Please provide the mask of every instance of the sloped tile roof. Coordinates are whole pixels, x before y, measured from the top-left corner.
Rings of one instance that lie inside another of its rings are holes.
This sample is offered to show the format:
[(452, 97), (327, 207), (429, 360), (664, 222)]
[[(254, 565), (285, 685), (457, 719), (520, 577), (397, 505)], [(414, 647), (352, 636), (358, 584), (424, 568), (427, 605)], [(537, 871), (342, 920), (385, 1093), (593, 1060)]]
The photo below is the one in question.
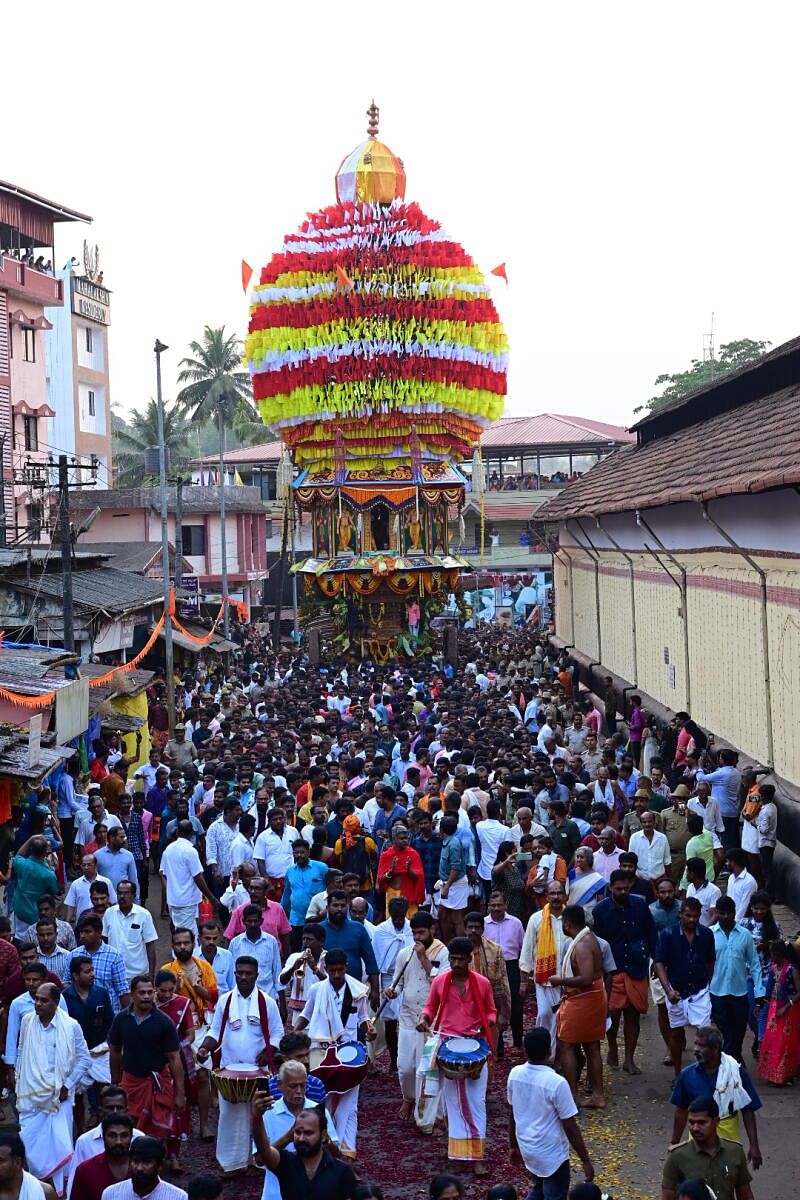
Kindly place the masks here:
[(642, 445), (625, 446), (605, 458), (537, 511), (538, 519), (557, 522), (573, 517), (648, 508), (688, 501), (696, 502), (726, 495), (753, 493), (800, 483), (800, 382)]
[(610, 442), (630, 442), (636, 438), (621, 427), (581, 417), (545, 413), (531, 416), (504, 416), (484, 432), (481, 439), (481, 446), (484, 450), (495, 446), (534, 447), (551, 445), (558, 446), (581, 443), (605, 446)]

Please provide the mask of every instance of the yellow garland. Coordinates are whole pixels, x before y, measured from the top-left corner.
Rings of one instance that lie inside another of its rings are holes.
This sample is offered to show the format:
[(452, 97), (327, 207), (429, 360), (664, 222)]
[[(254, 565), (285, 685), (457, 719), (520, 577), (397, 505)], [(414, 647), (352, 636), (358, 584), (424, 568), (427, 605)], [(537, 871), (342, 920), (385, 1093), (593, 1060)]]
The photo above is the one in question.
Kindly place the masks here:
[[(392, 263), (390, 276), (394, 279), (428, 279), (445, 281), (449, 279), (467, 283), (484, 284), (485, 280), (480, 270), (474, 266), (420, 268), (420, 264), (410, 263)], [(273, 288), (292, 288), (313, 287), (324, 282), (337, 283), (338, 277), (336, 272), (288, 271), (282, 273), (269, 283), (258, 283), (253, 290), (255, 294), (260, 294)], [(348, 277), (354, 281), (366, 278), (373, 279), (381, 276), (373, 269), (367, 277), (355, 268), (348, 268)]]
[(457, 412), (476, 414), (494, 422), (501, 415), (504, 407), (504, 396), (482, 389), (468, 389), (459, 385), (415, 380), (366, 380), (357, 382), (304, 386), (282, 395), (257, 401), (264, 424), (280, 426), (293, 419), (316, 415), (321, 410), (365, 418), (364, 409), (370, 404), (379, 409), (385, 408), (414, 415), (415, 405), (434, 404)]
[(393, 340), (418, 341), (423, 345), (431, 343), (451, 343), (468, 347), (483, 353), (498, 354), (508, 351), (508, 339), (500, 323), (471, 323), (446, 320), (389, 319), (384, 317), (354, 317), (305, 327), (275, 326), (250, 332), (245, 339), (245, 360), (258, 368), (258, 362), (271, 352), (299, 351), (322, 345), (341, 345), (356, 340)]

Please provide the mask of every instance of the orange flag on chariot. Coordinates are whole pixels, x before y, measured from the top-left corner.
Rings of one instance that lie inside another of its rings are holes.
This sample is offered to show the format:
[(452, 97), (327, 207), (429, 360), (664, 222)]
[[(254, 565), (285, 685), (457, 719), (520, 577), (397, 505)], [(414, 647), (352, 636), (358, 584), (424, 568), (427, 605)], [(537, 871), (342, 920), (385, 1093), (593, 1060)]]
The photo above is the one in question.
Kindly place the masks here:
[(337, 265), (336, 269), (337, 279), (337, 286), (340, 290), (347, 291), (352, 291), (354, 286), (353, 282), (341, 266)]
[(508, 280), (506, 268), (506, 263), (501, 263), (490, 271), (490, 274), (502, 278), (508, 285)]
[(242, 258), (241, 265), (242, 290), (246, 293), (254, 272), (253, 268)]

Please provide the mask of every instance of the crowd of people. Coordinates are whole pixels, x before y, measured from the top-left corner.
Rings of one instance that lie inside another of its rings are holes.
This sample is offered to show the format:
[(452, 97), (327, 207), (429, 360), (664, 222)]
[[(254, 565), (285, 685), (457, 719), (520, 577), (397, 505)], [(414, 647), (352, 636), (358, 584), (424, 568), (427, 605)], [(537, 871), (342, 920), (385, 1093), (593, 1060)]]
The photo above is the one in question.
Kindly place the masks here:
[[(263, 1169), (263, 1200), (381, 1198), (381, 1188), (358, 1158), (361, 1086), (376, 1061), (388, 1062), (398, 1101), (397, 1127), (388, 1132), (405, 1155), (412, 1140), (445, 1128), (450, 1171), (431, 1182), (431, 1200), (458, 1200), (466, 1172), (487, 1176), (487, 1092), (498, 1086), (498, 1060), (513, 1060), (504, 1088), (511, 1161), (530, 1175), (531, 1200), (597, 1200), (590, 1127), (578, 1115), (607, 1107), (607, 1072), (642, 1073), (638, 1046), (641, 1015), (655, 1007), (665, 1068), (672, 1068), (673, 1144), (664, 1157), (662, 1200), (749, 1200), (751, 1173), (761, 1166), (755, 1076), (773, 1086), (790, 1085), (800, 1064), (799, 951), (773, 916), (774, 788), (727, 749), (718, 751), (687, 712), (661, 730), (636, 695), (624, 722), (611, 680), (600, 698), (579, 689), (574, 665), (532, 632), (487, 627), (462, 633), (460, 662), (382, 667), (356, 659), (313, 667), (298, 648), (275, 655), (251, 625), (227, 667), (199, 667), (176, 682), (179, 720), (171, 731), (161, 682), (153, 687), (148, 723), (152, 749), (142, 765), (132, 737), (95, 740), (88, 775), (70, 760), (54, 789), (34, 792), (16, 824), (16, 848), (3, 875), (9, 917), (0, 917), (0, 998), (6, 1084), (21, 1132), (0, 1137), (1, 1200), (39, 1200), (38, 1185), (76, 1200), (213, 1199), (221, 1179), (199, 1175), (181, 1189), (160, 1175), (184, 1171), (188, 1137), (212, 1142), (222, 1175)], [(513, 1187), (501, 1182), (489, 1188), (489, 1200), (512, 1200)], [(748, 1027), (752, 1033), (753, 1073), (743, 1062)], [(585, 1178), (571, 1188), (571, 1151)]]

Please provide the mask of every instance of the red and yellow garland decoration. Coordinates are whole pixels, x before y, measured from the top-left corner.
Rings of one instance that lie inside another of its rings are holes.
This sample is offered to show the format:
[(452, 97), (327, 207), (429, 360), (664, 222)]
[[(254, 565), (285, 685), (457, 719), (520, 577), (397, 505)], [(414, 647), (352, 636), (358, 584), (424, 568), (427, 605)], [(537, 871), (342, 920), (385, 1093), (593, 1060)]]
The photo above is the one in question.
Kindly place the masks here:
[[(423, 459), (461, 460), (469, 456), (483, 429), (502, 414), (506, 389), (507, 340), (483, 276), (466, 252), (416, 206), (397, 199), (386, 205), (342, 204), (314, 213), (263, 270), (253, 291), (246, 354), (262, 419), (283, 437), (298, 465), (325, 470), (334, 467), (335, 430), (341, 432), (348, 465), (377, 471), (410, 462), (410, 443), (416, 438)], [(349, 281), (346, 289), (340, 283), (341, 271)]]

